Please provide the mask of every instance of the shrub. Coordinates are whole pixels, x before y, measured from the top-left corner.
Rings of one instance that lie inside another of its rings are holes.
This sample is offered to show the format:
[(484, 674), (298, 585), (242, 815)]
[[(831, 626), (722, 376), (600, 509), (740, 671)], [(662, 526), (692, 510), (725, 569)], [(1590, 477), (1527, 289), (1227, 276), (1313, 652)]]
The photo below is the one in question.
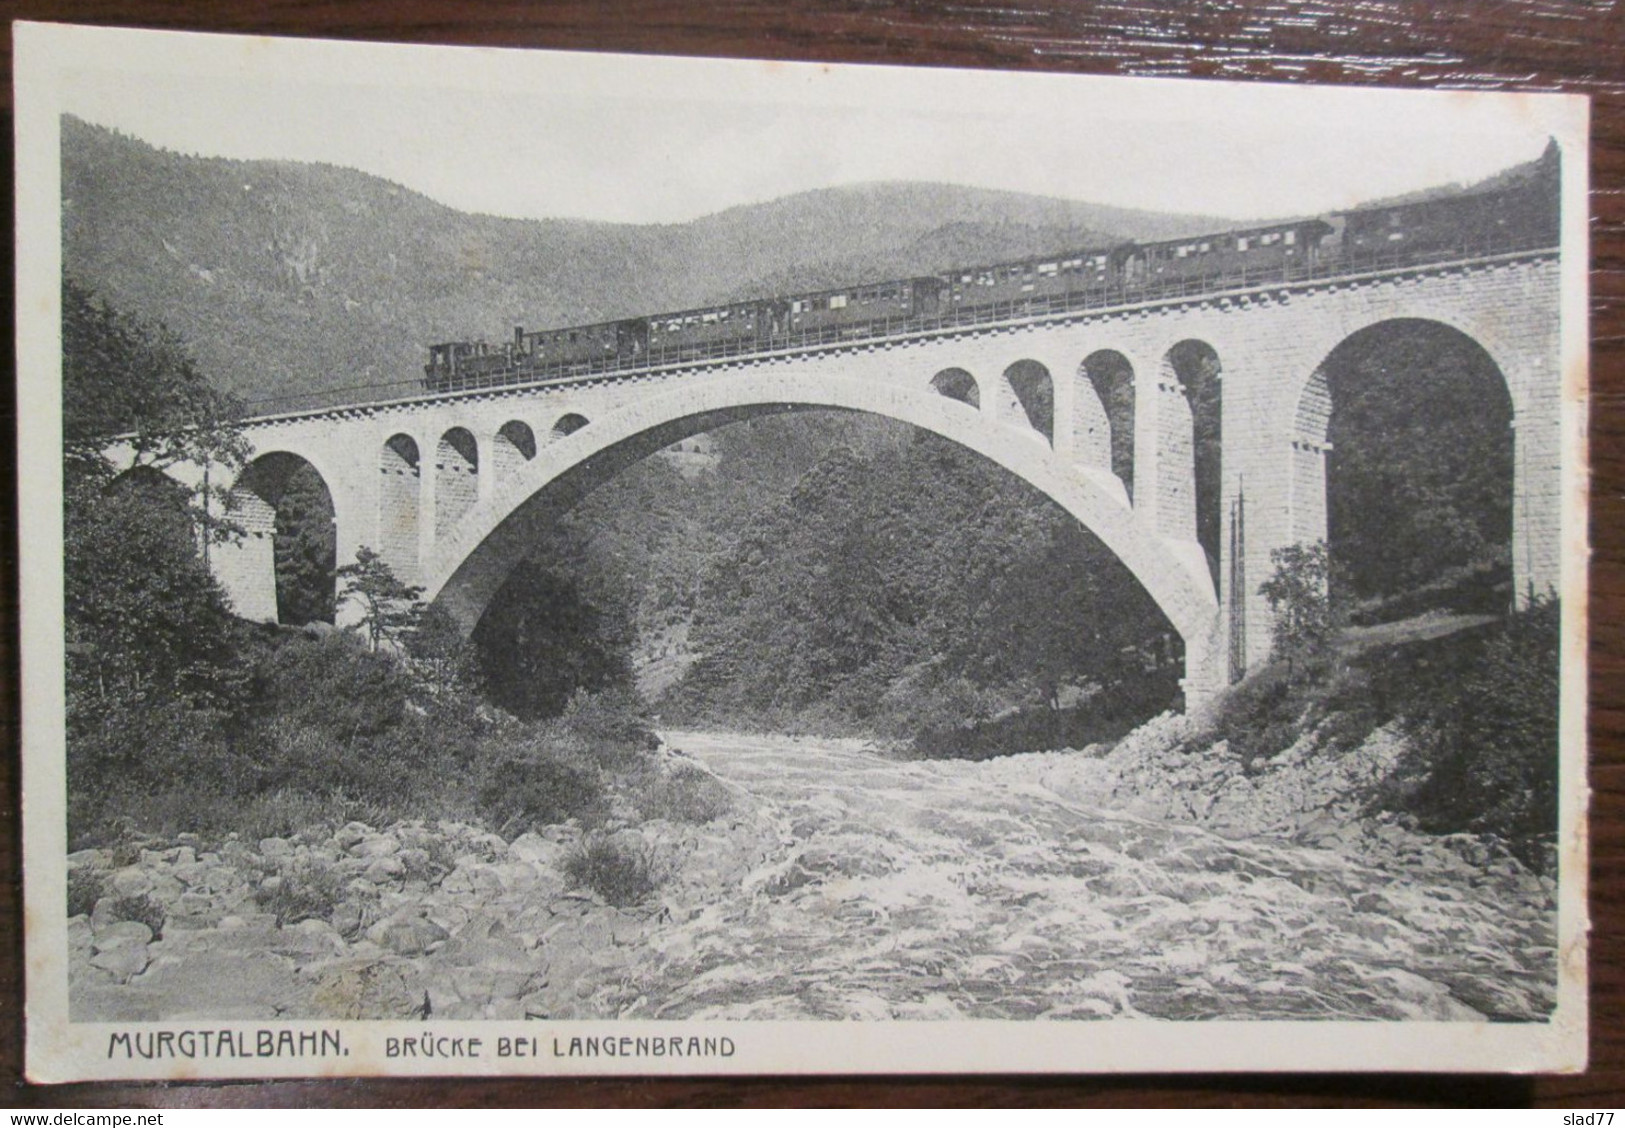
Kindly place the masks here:
[(1274, 620), (1272, 635), (1273, 657), (1286, 663), (1289, 678), (1304, 675), (1323, 662), (1329, 651), (1338, 626), (1331, 595), (1331, 562), (1324, 541), (1309, 545), (1295, 544), (1271, 551), (1272, 574), (1258, 589), (1269, 604)]
[(286, 748), (273, 746), (269, 771), (296, 776), (303, 770), (326, 771), (331, 767), (343, 768), (344, 752), (360, 739), (391, 734), (403, 723), (412, 681), (392, 656), (368, 651), (349, 635), (336, 634), (317, 641), (293, 637), (272, 648), (255, 671), (258, 694), (270, 718), (304, 737), (308, 743)]
[(230, 829), (238, 831), (245, 841), (255, 842), (268, 837), (289, 838), (301, 832), (323, 829), (329, 832), (353, 820), (372, 825), (382, 825), (392, 820), (375, 806), (358, 801), (338, 792), (321, 792), (282, 787), (275, 790), (247, 797), (238, 797)]
[(335, 635), (319, 640), (285, 638), (257, 665), (258, 705), (239, 733), (240, 744), (255, 751), (253, 770), (236, 781), (239, 791), (251, 794), (285, 793), (284, 804), (294, 809), (301, 805), (295, 796), (314, 797), (316, 804), (369, 805), (382, 817), (362, 821), (387, 822), (422, 814), (446, 814), (446, 780), (464, 780), (483, 733), (467, 711), (426, 708), (413, 704), (414, 680), (394, 655), (370, 651), (353, 637)]
[(593, 835), (575, 848), (565, 859), (564, 872), (573, 884), (594, 890), (606, 903), (616, 907), (630, 907), (649, 897), (658, 886), (654, 878), (652, 861), (647, 847), (628, 845), (619, 840)]
[(1539, 870), (1556, 829), (1559, 706), (1560, 603), (1543, 596), (1508, 619), (1461, 672), (1434, 680), (1435, 692), (1408, 702), (1401, 715), (1412, 748), (1380, 802), (1388, 808), (1412, 813), (1426, 830), (1446, 833), (1464, 831), (1502, 835), (1519, 858)]
[(1284, 663), (1276, 662), (1265, 666), (1231, 688), (1219, 701), (1209, 717), (1205, 731), (1191, 739), (1191, 745), (1227, 742), (1230, 754), (1249, 772), (1294, 744), (1309, 727), (1305, 722), (1316, 685), (1293, 680)]
[(645, 818), (697, 824), (702, 824), (721, 817), (732, 809), (733, 800), (725, 785), (708, 772), (696, 765), (680, 763), (646, 783), (638, 802), (639, 811)]
[(611, 688), (594, 693), (578, 690), (569, 700), (560, 722), (563, 727), (584, 741), (600, 764), (612, 768), (624, 765), (659, 747), (659, 740), (650, 728), (644, 704), (634, 689)]
[(262, 887), (254, 892), (254, 900), (262, 911), (275, 914), (279, 926), (291, 925), (307, 919), (328, 919), (336, 905), (349, 898), (346, 879), (338, 870), (324, 866), (306, 864), (291, 866), (281, 872), (273, 888)]
[(166, 832), (154, 799), (173, 786), (178, 778), (193, 784), (220, 775), (235, 775), (242, 766), (233, 755), (224, 735), (223, 718), (213, 710), (194, 708), (186, 700), (124, 694), (82, 698), (70, 713), (67, 748), (68, 831), (70, 848), (113, 844), (129, 834)]
[(400, 856), (405, 866), (404, 879), (408, 881), (417, 880), (433, 885), (456, 867), (459, 850), (446, 837), (437, 834), (428, 836), (416, 848), (403, 851)]
[(536, 739), (526, 745), (494, 753), (478, 792), (481, 814), (504, 834), (513, 828), (562, 823), (572, 818), (593, 822), (601, 816), (606, 806), (605, 790), (598, 770)]

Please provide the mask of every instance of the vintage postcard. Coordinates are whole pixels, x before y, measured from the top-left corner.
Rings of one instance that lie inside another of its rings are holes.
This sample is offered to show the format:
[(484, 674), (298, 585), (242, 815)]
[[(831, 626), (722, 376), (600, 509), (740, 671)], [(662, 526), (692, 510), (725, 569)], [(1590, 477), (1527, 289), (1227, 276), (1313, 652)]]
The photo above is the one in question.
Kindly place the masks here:
[(20, 24), (15, 28), (28, 1067), (34, 1080), (386, 1075), (1353, 1070), (1564, 1071), (1586, 1057), (1585, 744), (1587, 102), (1573, 96), (1319, 88), (272, 40)]

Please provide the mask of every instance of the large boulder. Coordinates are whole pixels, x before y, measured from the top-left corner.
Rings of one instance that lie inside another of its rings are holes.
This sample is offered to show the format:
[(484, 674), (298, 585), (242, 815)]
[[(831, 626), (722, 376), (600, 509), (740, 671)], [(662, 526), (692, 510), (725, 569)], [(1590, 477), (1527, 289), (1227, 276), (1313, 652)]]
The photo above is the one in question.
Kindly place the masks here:
[(402, 956), (416, 956), (424, 954), (448, 939), (448, 931), (422, 915), (418, 908), (406, 908), (366, 929), (367, 939), (381, 947)]

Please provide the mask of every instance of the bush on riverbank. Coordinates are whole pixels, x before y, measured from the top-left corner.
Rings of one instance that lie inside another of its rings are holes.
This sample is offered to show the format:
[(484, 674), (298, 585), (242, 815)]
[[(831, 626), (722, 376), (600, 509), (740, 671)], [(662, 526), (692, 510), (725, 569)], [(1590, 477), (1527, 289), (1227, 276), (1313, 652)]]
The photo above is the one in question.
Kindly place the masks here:
[(698, 765), (679, 762), (665, 770), (652, 770), (634, 780), (638, 810), (643, 819), (661, 819), (678, 823), (701, 824), (720, 818), (733, 808), (733, 799), (725, 785)]
[(1381, 727), (1391, 725), (1403, 736), (1405, 748), (1394, 771), (1359, 798), (1369, 810), (1396, 813), (1431, 833), (1489, 833), (1505, 841), (1520, 860), (1540, 872), (1546, 868), (1556, 828), (1560, 606), (1555, 599), (1537, 598), (1526, 608), (1497, 622), (1471, 625), (1437, 637), (1343, 649), (1307, 670), (1289, 671), (1283, 662), (1269, 664), (1229, 690), (1183, 745), (1192, 752), (1220, 745), (1249, 774), (1266, 770), (1280, 755), (1305, 743), (1309, 758), (1335, 759), (1360, 747)]
[(594, 835), (589, 837), (565, 856), (564, 873), (575, 885), (591, 889), (612, 906), (624, 908), (637, 904), (651, 895), (658, 885), (650, 852), (644, 845), (625, 842), (621, 839)]
[(607, 808), (606, 793), (600, 770), (569, 742), (557, 743), (538, 735), (531, 735), (488, 752), (478, 793), (480, 813), (497, 832), (509, 836), (552, 823), (562, 823), (572, 818), (594, 823), (601, 820)]
[(1507, 839), (1519, 858), (1540, 872), (1549, 868), (1556, 827), (1560, 685), (1560, 604), (1556, 599), (1538, 598), (1486, 638), (1469, 666), (1435, 678), (1431, 690), (1408, 703), (1403, 720), (1411, 748), (1376, 799), (1382, 806), (1414, 815), (1423, 829), (1436, 832), (1469, 831), (1492, 833)]
[(657, 745), (632, 694), (578, 695), (563, 717), (529, 724), (422, 692), (407, 664), (341, 633), (316, 640), (293, 631), (243, 627), (239, 631), (231, 697), (212, 710), (191, 710), (157, 690), (141, 695), (85, 695), (74, 703), (68, 753), (70, 844), (77, 849), (135, 837), (193, 832), (212, 838), (235, 832), (257, 839), (358, 820), (377, 825), (412, 818), (457, 818), (515, 831), (574, 818), (589, 826), (605, 818), (614, 781), (640, 769)]

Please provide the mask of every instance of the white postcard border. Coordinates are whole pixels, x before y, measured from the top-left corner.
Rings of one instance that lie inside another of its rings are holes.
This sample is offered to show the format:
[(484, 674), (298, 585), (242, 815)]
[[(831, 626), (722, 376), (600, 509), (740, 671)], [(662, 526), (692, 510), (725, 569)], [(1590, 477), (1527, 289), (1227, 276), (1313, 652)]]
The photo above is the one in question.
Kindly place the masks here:
[[(902, 83), (924, 88), (1001, 90), (1042, 83), (1058, 94), (1104, 82), (1129, 105), (1196, 98), (1222, 113), (1271, 112), (1324, 122), (1326, 114), (1401, 112), (1411, 98), (1475, 99), (1476, 95), (1005, 74), (624, 57), (188, 35), (14, 24), (17, 181), (17, 345), (28, 1077), (38, 1081), (394, 1075), (583, 1074), (795, 1074), (816, 1073), (1310, 1071), (1574, 1071), (1586, 1062), (1586, 737), (1587, 439), (1587, 101), (1570, 95), (1493, 95), (1546, 122), (1563, 149), (1564, 599), (1559, 992), (1554, 1020), (1541, 1024), (1098, 1021), (1094, 1022), (742, 1022), (318, 1023), (165, 1022), (123, 1025), (69, 1022), (64, 902), (66, 886), (61, 490), (59, 117), (63, 91), (75, 74), (104, 69), (233, 77), (297, 70), (317, 81), (342, 72), (345, 82), (394, 81), (411, 72), (453, 88), (497, 91), (542, 67), (647, 69), (670, 81), (716, 83), (723, 91), (767, 72), (867, 91)], [(125, 1057), (121, 1035), (194, 1032), (238, 1032), (221, 1045), (257, 1047), (263, 1035), (338, 1030), (344, 1053), (327, 1056)], [(574, 1037), (601, 1039), (676, 1038), (729, 1039), (734, 1052), (704, 1055), (558, 1056)], [(389, 1057), (389, 1041), (425, 1037), (482, 1041), (478, 1056)], [(496, 1057), (501, 1038), (538, 1039), (535, 1057)]]

